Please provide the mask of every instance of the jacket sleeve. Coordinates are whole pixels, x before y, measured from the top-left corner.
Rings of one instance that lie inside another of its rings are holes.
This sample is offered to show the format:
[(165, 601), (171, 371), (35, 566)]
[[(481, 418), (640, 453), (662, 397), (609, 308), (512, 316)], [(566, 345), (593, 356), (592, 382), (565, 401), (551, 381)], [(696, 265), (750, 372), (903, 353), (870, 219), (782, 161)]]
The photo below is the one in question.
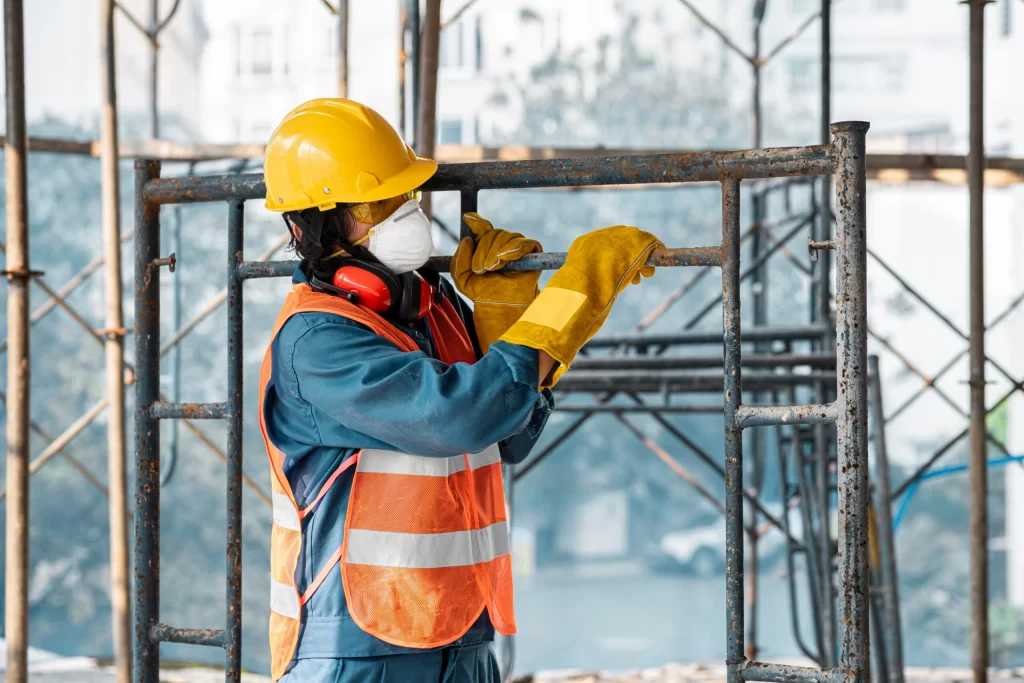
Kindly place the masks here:
[[(554, 407), (553, 393), (547, 388), (542, 393), (542, 400), (537, 401), (529, 420), (523, 430), (498, 443), (502, 459), (507, 464), (519, 464), (527, 458), (539, 438), (548, 418)], [(476, 333), (472, 309), (466, 301), (446, 279), (441, 280), (441, 289), (445, 296), (452, 301), (472, 340), (477, 357), (482, 357)]]
[(310, 323), (283, 352), (287, 357), (280, 359), (294, 382), (296, 392), (308, 406), (321, 444), (332, 447), (382, 448), (421, 455), (444, 457), (480, 450), (521, 433), (535, 416), (535, 409), (548, 401), (536, 388), (538, 366), (536, 350), (499, 342), (474, 365), (460, 363), (448, 365), (421, 352), (405, 352), (361, 325), (333, 316)]
[(538, 401), (534, 408), (529, 421), (523, 430), (499, 443), (502, 460), (507, 464), (519, 464), (527, 458), (538, 440), (554, 407), (554, 398), (550, 389), (545, 389), (540, 395), (542, 400)]

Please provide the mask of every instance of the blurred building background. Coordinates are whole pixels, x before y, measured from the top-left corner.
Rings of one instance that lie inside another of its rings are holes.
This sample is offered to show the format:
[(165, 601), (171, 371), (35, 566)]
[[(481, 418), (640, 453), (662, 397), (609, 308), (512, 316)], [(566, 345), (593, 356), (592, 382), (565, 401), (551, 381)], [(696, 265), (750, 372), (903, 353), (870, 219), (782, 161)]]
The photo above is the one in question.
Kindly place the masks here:
[[(436, 138), (440, 145), (513, 145), (655, 149), (744, 148), (754, 146), (751, 68), (677, 0), (479, 0), (441, 31)], [(722, 658), (724, 649), (723, 593), (716, 556), (698, 565), (697, 575), (652, 574), (648, 556), (668, 538), (690, 558), (724, 538), (715, 515), (632, 441), (604, 423), (583, 432), (517, 489), (516, 532), (522, 629), (516, 670), (573, 666), (625, 668), (674, 660)], [(264, 143), (283, 114), (302, 101), (337, 92), (337, 21), (319, 0), (184, 0), (159, 40), (158, 110), (161, 138), (185, 142)], [(967, 147), (967, 11), (953, 0), (836, 0), (833, 12), (832, 120), (869, 120), (868, 153), (965, 154)], [(33, 534), (49, 538), (57, 528), (72, 538), (41, 540), (33, 558), (33, 644), (62, 653), (109, 654), (105, 585), (105, 511), (97, 494), (67, 493), (80, 484), (55, 472), (33, 479)], [(898, 535), (908, 663), (948, 666), (966, 659), (966, 476), (929, 484), (916, 498)], [(962, 329), (967, 330), (967, 196), (961, 173), (946, 183), (883, 179), (869, 184), (869, 247)], [(33, 0), (25, 5), (27, 108), (31, 132), (56, 137), (97, 138), (100, 84), (99, 14), (96, 0)], [(500, 225), (540, 236), (549, 250), (564, 249), (577, 233), (617, 222), (641, 225), (674, 244), (711, 243), (718, 227), (717, 190), (689, 189), (484, 195), (480, 211)], [(222, 466), (186, 440), (166, 502), (164, 603), (178, 623), (203, 624), (221, 611), (223, 510), (202, 498), (222, 495)], [(30, 165), (34, 261), (48, 273), (69, 273), (99, 252), (97, 161), (33, 156)], [(875, 261), (869, 267), (869, 316), (882, 364), (886, 405), (896, 407), (922, 384), (887, 347), (901, 348), (928, 375), (966, 346)], [(814, 22), (764, 67), (761, 85), (765, 147), (820, 143), (820, 38)], [(1024, 61), (1024, 2), (999, 0), (988, 9), (986, 143), (991, 156), (1024, 156), (1024, 96), (1018, 72)], [(400, 1), (350, 0), (349, 94), (400, 126)], [(32, 397), (41, 421), (55, 422), (95, 399), (102, 370), (97, 349), (81, 350), (56, 321), (38, 329), (42, 338), (55, 340), (34, 357), (42, 384)], [(1024, 291), (1024, 188), (1010, 184), (986, 188), (987, 305), (992, 318)], [(1024, 472), (1014, 465), (990, 475), (994, 604), (1024, 607)], [(220, 213), (207, 207), (180, 210), (183, 240), (180, 271), (185, 319), (221, 287)], [(946, 401), (931, 391), (887, 426), (890, 459), (905, 474), (967, 425)], [(149, 138), (151, 45), (120, 13), (117, 18), (119, 107), (123, 140)], [(246, 498), (246, 666), (262, 669), (268, 510)], [(185, 347), (184, 400), (219, 400), (221, 324), (213, 319)], [(794, 656), (781, 563), (769, 564), (762, 582), (765, 657)], [(284, 283), (259, 283), (247, 295), (247, 378), (252, 377)], [(808, 305), (804, 280), (784, 262), (769, 273), (771, 322), (803, 321)], [(761, 33), (762, 55), (787, 38), (819, 9), (816, 0), (770, 0)], [(747, 52), (753, 49), (751, 1), (693, 0), (694, 5)], [(988, 336), (988, 352), (1016, 377), (1024, 376), (1023, 315), (1015, 312)], [(610, 330), (626, 331), (678, 285), (676, 274), (661, 273), (610, 322)], [(992, 427), (1016, 454), (1024, 452), (1024, 406), (1018, 396), (993, 416)], [(679, 418), (712, 453), (721, 454), (721, 419), (717, 416)], [(253, 254), (280, 237), (280, 223), (251, 202)], [(967, 356), (936, 384), (967, 411)], [(256, 480), (267, 481), (255, 420), (246, 426), (246, 469)], [(1012, 621), (1007, 663), (1024, 664), (1024, 617)], [(102, 435), (98, 429), (81, 447), (102, 472)], [(452, 225), (457, 223), (457, 198), (440, 196), (435, 210)], [(1013, 386), (990, 369), (989, 405)], [(121, 0), (131, 15), (149, 21), (150, 0)], [(98, 286), (76, 294), (85, 306), (102, 300)], [(965, 461), (965, 443), (946, 455), (946, 465)], [(450, 0), (442, 5), (443, 23), (463, 4)], [(123, 183), (126, 228), (130, 215), (130, 181)], [(674, 330), (671, 314), (653, 330)], [(405, 112), (405, 134), (412, 139), (411, 112)], [(453, 247), (439, 235), (439, 253)]]

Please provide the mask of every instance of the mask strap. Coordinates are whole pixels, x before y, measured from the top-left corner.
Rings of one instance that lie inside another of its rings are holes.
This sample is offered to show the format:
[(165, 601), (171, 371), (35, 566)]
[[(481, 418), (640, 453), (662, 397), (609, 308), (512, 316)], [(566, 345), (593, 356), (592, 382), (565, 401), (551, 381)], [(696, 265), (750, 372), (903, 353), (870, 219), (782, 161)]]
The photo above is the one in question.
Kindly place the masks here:
[(347, 253), (355, 258), (375, 263), (385, 268), (388, 268), (367, 248), (359, 243), (366, 239), (365, 237), (352, 244), (344, 241), (340, 241), (340, 249), (328, 258), (332, 258), (342, 253)]
[(315, 210), (312, 219), (308, 221), (302, 217), (300, 211), (294, 211), (287, 214), (286, 221), (293, 238), (295, 233), (292, 229), (292, 224), (296, 225), (302, 230), (304, 234), (308, 234), (316, 244), (320, 244), (322, 232), (322, 228), (325, 218), (325, 212)]

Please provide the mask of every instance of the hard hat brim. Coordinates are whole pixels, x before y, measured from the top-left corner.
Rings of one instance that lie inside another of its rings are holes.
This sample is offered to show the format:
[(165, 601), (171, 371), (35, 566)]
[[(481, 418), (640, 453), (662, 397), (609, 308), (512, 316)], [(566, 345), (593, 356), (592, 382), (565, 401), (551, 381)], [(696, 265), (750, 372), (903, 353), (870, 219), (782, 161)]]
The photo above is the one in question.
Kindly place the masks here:
[[(268, 191), (265, 201), (265, 209), (277, 212), (302, 211), (309, 208), (318, 207), (325, 210), (341, 203), (360, 203), (384, 200), (418, 189), (436, 173), (438, 165), (435, 160), (419, 157), (403, 170), (371, 190), (352, 194), (341, 193), (326, 195), (316, 201), (306, 201), (283, 204), (272, 201)], [(337, 186), (342, 183), (328, 183)]]
[(402, 171), (390, 178), (373, 190), (361, 194), (359, 198), (353, 198), (351, 202), (369, 202), (392, 198), (419, 188), (436, 173), (438, 166), (437, 162), (431, 159), (417, 157), (415, 161)]

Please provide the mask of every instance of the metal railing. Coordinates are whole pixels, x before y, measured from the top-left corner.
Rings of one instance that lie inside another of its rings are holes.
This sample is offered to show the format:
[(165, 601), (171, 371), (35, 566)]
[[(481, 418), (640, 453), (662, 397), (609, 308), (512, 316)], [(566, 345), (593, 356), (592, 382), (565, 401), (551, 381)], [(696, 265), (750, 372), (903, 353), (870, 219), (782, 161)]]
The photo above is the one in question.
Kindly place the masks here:
[[(479, 190), (704, 181), (718, 181), (722, 187), (722, 245), (665, 250), (661, 264), (721, 266), (724, 336), (727, 635), (729, 681), (866, 681), (868, 672), (867, 455), (867, 371), (865, 189), (865, 122), (834, 123), (830, 145), (734, 152), (709, 152), (622, 157), (442, 165), (424, 190), (461, 192), (461, 212), (476, 210)], [(136, 209), (135, 344), (137, 368), (135, 429), (136, 495), (135, 680), (139, 683), (158, 683), (160, 641), (223, 647), (226, 651), (226, 680), (240, 681), (241, 631), (242, 338), (243, 284), (246, 279), (290, 275), (295, 264), (246, 262), (243, 255), (245, 200), (264, 197), (265, 187), (259, 174), (161, 179), (159, 161), (136, 161)], [(786, 666), (747, 660), (744, 655), (743, 516), (743, 430), (754, 425), (835, 424), (838, 430), (839, 548), (839, 666), (825, 669)], [(826, 405), (778, 407), (743, 405), (741, 400), (740, 259), (740, 185), (742, 180), (793, 175), (827, 175), (836, 175), (837, 221), (835, 244), (837, 264), (837, 400)], [(227, 421), (227, 611), (223, 630), (180, 629), (160, 623), (160, 492), (159, 419), (194, 418)], [(161, 204), (226, 201), (228, 209), (227, 308), (228, 395), (223, 403), (173, 403), (160, 401), (160, 267), (168, 262), (159, 252)], [(553, 269), (562, 261), (558, 254), (538, 255), (527, 267)]]

